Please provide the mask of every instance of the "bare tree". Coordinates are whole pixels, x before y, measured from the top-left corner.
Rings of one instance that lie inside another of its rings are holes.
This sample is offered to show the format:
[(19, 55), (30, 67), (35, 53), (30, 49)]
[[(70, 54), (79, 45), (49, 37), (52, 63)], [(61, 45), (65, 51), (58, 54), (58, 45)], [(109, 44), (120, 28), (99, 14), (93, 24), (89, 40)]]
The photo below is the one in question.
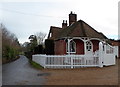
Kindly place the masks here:
[(22, 51), (24, 52), (31, 51), (29, 50), (30, 48), (30, 42), (24, 42), (22, 45)]
[(14, 36), (16, 35), (8, 31), (6, 27), (2, 24), (0, 26), (0, 30), (2, 30), (2, 59), (6, 61), (7, 60), (11, 60), (15, 58), (16, 58), (17, 55), (19, 55), (20, 47), (19, 41), (18, 40), (16, 36)]
[(45, 40), (46, 33), (38, 32), (35, 34), (37, 38), (37, 41), (38, 45), (43, 44), (44, 38)]

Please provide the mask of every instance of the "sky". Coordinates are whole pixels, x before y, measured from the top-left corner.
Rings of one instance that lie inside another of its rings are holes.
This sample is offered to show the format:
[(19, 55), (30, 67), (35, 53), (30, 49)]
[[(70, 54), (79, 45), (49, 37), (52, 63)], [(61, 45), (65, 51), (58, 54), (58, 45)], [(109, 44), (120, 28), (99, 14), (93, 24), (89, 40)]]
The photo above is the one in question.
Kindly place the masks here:
[(38, 32), (42, 32), (48, 34), (51, 25), (52, 26), (62, 27), (62, 22), (63, 20), (67, 20), (68, 22), (68, 16), (71, 11), (75, 12), (77, 15), (77, 20), (82, 20), (89, 24), (92, 27), (99, 32), (101, 32), (109, 38), (114, 39), (118, 39), (118, 1), (120, 0), (33, 0), (2, 0), (0, 3), (0, 22), (4, 24), (7, 29), (12, 32), (16, 35), (20, 43), (25, 43), (23, 42), (29, 41), (28, 37)]

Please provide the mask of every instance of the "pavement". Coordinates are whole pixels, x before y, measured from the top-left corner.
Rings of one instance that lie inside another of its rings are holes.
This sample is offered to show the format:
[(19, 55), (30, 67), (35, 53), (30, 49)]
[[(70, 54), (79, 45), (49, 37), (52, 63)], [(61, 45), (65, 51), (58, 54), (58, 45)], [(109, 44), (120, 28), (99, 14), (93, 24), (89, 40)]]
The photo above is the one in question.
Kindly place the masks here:
[(39, 74), (43, 74), (43, 72), (34, 68), (29, 64), (28, 60), (25, 56), (21, 55), (20, 54), (20, 58), (15, 61), (11, 62), (12, 63), (3, 64), (2, 69), (2, 85), (43, 85), (45, 83), (45, 79), (44, 76), (43, 76)]

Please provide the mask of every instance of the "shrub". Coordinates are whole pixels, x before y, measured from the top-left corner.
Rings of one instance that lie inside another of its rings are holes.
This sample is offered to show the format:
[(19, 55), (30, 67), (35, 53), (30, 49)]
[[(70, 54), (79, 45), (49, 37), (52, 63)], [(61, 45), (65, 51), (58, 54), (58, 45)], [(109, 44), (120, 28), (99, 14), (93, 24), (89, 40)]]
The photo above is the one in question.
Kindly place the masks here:
[(47, 55), (54, 55), (54, 40), (48, 39), (46, 39), (45, 42), (45, 51)]
[(34, 48), (34, 54), (43, 54), (44, 52), (43, 46), (42, 45), (38, 45), (38, 46)]

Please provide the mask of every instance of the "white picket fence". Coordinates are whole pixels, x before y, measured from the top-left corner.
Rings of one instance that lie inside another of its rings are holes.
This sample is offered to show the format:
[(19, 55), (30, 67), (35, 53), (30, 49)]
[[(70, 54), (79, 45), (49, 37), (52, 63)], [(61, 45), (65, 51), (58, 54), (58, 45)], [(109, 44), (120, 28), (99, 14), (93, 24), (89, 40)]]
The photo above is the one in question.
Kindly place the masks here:
[(99, 50), (90, 55), (87, 54), (83, 55), (39, 55), (41, 54), (32, 55), (32, 60), (36, 62), (45, 68), (72, 68), (87, 67), (103, 67), (103, 65), (107, 66), (111, 65), (115, 65), (116, 60), (115, 62), (114, 48), (112, 46), (108, 45), (105, 44), (104, 46), (101, 42), (99, 45)]
[(38, 63), (45, 68), (72, 68), (87, 67), (98, 67), (99, 65), (99, 61), (98, 57), (92, 57), (94, 56), (89, 57), (91, 56), (79, 55), (33, 55), (33, 61), (37, 62)]

